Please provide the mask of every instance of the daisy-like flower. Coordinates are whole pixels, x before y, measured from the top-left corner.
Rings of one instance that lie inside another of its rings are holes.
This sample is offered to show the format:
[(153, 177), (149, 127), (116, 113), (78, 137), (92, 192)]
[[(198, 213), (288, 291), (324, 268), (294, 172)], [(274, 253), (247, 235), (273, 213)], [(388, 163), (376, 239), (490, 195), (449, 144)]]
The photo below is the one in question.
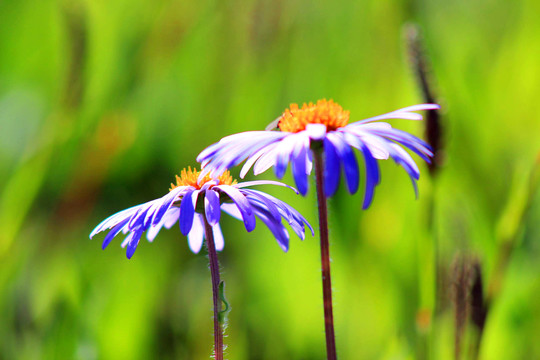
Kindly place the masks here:
[(419, 178), (419, 168), (404, 147), (412, 151), (428, 162), (433, 154), (429, 145), (422, 140), (408, 133), (394, 128), (388, 123), (378, 120), (395, 119), (422, 120), (422, 115), (413, 112), (440, 108), (435, 104), (424, 104), (411, 106), (371, 118), (355, 122), (349, 124), (349, 112), (333, 101), (320, 100), (316, 103), (304, 104), (301, 108), (296, 104), (291, 104), (276, 121), (280, 131), (250, 131), (228, 136), (202, 151), (197, 159), (203, 165), (203, 176), (209, 173), (214, 176), (224, 170), (247, 160), (240, 173), (242, 179), (252, 166), (256, 176), (273, 166), (277, 177), (282, 178), (290, 162), (293, 176), (299, 192), (304, 195), (308, 192), (308, 176), (312, 171), (313, 151), (322, 148), (326, 159), (324, 171), (325, 195), (330, 198), (338, 188), (342, 168), (345, 175), (348, 189), (351, 194), (356, 192), (359, 186), (359, 168), (353, 149), (357, 149), (362, 153), (366, 166), (366, 186), (363, 207), (368, 208), (373, 198), (375, 186), (381, 181), (377, 160), (392, 158), (395, 162), (403, 167), (410, 177), (416, 190), (416, 182)]
[(123, 210), (107, 218), (92, 231), (90, 238), (100, 232), (110, 230), (103, 242), (102, 248), (105, 249), (118, 233), (128, 234), (122, 242), (122, 247), (127, 248), (127, 258), (132, 257), (144, 232), (151, 243), (163, 227), (170, 229), (178, 220), (181, 233), (187, 236), (190, 249), (196, 254), (200, 251), (205, 237), (204, 230), (204, 216), (212, 227), (217, 250), (221, 251), (224, 246), (224, 239), (219, 223), (222, 211), (244, 222), (245, 228), (249, 232), (255, 228), (257, 217), (269, 228), (283, 250), (287, 252), (289, 245), (289, 234), (282, 222), (284, 218), (301, 240), (305, 238), (305, 224), (313, 232), (309, 223), (293, 208), (284, 202), (268, 194), (247, 187), (266, 184), (283, 186), (296, 190), (288, 185), (274, 181), (255, 181), (240, 183), (234, 181), (227, 170), (214, 180), (208, 176), (200, 177), (200, 171), (183, 169), (180, 176), (176, 176), (176, 184), (172, 184), (169, 193), (158, 199)]
[(424, 104), (412, 106), (371, 118), (349, 124), (349, 113), (333, 101), (320, 100), (315, 104), (304, 104), (301, 108), (296, 104), (292, 104), (274, 123), (280, 131), (250, 131), (228, 136), (200, 153), (197, 160), (202, 163), (203, 170), (201, 176), (215, 176), (225, 169), (239, 164), (246, 160), (239, 177), (244, 177), (252, 166), (256, 175), (274, 167), (277, 178), (282, 178), (290, 162), (296, 186), (304, 196), (308, 190), (308, 178), (314, 163), (319, 215), (322, 280), (327, 360), (337, 359), (334, 329), (328, 231), (327, 198), (333, 195), (338, 187), (343, 169), (350, 194), (357, 192), (359, 185), (359, 168), (353, 148), (358, 149), (363, 155), (366, 171), (365, 190), (363, 208), (368, 208), (372, 201), (375, 187), (381, 181), (377, 160), (392, 158), (395, 162), (403, 167), (410, 177), (417, 193), (416, 182), (419, 178), (419, 168), (404, 147), (409, 149), (428, 162), (433, 155), (429, 145), (415, 136), (394, 128), (388, 123), (378, 121), (386, 119), (398, 119), (421, 120), (422, 116), (413, 112), (440, 108), (435, 104)]
[(216, 178), (201, 176), (198, 170), (183, 170), (180, 176), (176, 176), (176, 184), (172, 184), (169, 193), (160, 198), (122, 211), (106, 219), (91, 232), (90, 238), (102, 231), (109, 230), (103, 242), (103, 250), (107, 247), (114, 237), (120, 233), (128, 234), (121, 245), (127, 248), (127, 258), (132, 257), (145, 230), (148, 241), (152, 241), (163, 227), (170, 228), (178, 221), (182, 235), (187, 235), (190, 249), (195, 253), (199, 252), (205, 238), (208, 251), (212, 281), (214, 312), (214, 352), (216, 360), (223, 360), (223, 320), (222, 311), (223, 287), (220, 277), (217, 252), (223, 249), (224, 241), (219, 223), (222, 210), (232, 216), (243, 221), (248, 233), (256, 227), (256, 216), (269, 228), (283, 250), (287, 252), (289, 245), (289, 234), (282, 222), (284, 218), (300, 239), (305, 239), (305, 225), (314, 233), (309, 223), (293, 208), (279, 199), (260, 191), (245, 188), (256, 185), (269, 184), (283, 186), (296, 190), (288, 185), (273, 181), (257, 181), (238, 183), (232, 179), (228, 171), (222, 173)]

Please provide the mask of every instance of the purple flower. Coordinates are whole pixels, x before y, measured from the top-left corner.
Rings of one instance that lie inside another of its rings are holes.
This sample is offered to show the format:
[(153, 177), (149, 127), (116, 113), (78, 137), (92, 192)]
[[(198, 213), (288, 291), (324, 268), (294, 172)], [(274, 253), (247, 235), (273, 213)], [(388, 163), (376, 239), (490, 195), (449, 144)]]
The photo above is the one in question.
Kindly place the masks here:
[(200, 171), (188, 169), (183, 170), (180, 177), (176, 176), (177, 184), (171, 184), (170, 192), (161, 198), (121, 211), (111, 216), (98, 225), (90, 234), (90, 238), (101, 231), (110, 230), (103, 241), (102, 249), (106, 248), (114, 237), (120, 233), (127, 234), (122, 243), (122, 247), (127, 247), (127, 257), (132, 258), (144, 231), (148, 240), (152, 241), (163, 227), (170, 229), (178, 220), (181, 233), (187, 236), (190, 249), (196, 254), (200, 251), (204, 238), (204, 215), (212, 227), (216, 249), (220, 252), (224, 246), (224, 240), (219, 223), (222, 210), (233, 217), (243, 221), (248, 233), (256, 227), (256, 216), (269, 228), (283, 250), (287, 252), (289, 245), (289, 234), (282, 222), (283, 217), (300, 239), (305, 239), (305, 224), (313, 232), (312, 227), (296, 210), (282, 201), (261, 191), (246, 188), (254, 185), (269, 184), (283, 186), (296, 190), (282, 183), (274, 181), (258, 181), (235, 183), (227, 170), (217, 178), (199, 177)]
[(210, 146), (200, 153), (197, 159), (203, 166), (201, 177), (209, 174), (213, 177), (228, 168), (237, 165), (246, 160), (239, 176), (243, 178), (252, 166), (256, 176), (273, 166), (278, 178), (282, 178), (290, 162), (294, 179), (298, 189), (303, 196), (308, 191), (308, 177), (312, 169), (313, 151), (323, 151), (325, 159), (324, 178), (326, 197), (332, 196), (338, 188), (342, 170), (347, 182), (347, 188), (351, 194), (356, 192), (359, 186), (359, 168), (353, 148), (357, 149), (362, 153), (366, 167), (366, 184), (363, 208), (369, 207), (373, 197), (375, 186), (381, 181), (377, 160), (392, 158), (398, 164), (402, 166), (410, 177), (416, 192), (416, 182), (419, 178), (419, 168), (404, 147), (410, 150), (428, 162), (433, 155), (430, 146), (422, 140), (406, 132), (393, 128), (389, 123), (377, 121), (385, 119), (397, 119), (422, 120), (422, 115), (412, 112), (440, 108), (435, 104), (420, 104), (401, 109), (379, 116), (348, 124), (349, 113), (333, 101), (320, 100), (315, 104), (304, 104), (302, 108), (293, 103), (277, 120), (277, 127), (282, 131), (252, 131), (231, 135)]

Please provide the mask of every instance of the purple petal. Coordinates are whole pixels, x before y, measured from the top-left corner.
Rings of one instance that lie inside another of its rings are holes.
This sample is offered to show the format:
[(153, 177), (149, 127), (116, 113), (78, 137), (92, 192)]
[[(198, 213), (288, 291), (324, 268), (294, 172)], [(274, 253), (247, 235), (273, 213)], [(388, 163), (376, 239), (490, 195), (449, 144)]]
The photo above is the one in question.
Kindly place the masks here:
[(292, 190), (297, 194), (299, 194), (298, 190), (297, 190), (293, 187), (288, 185), (281, 182), (268, 180), (259, 180), (257, 181), (252, 181), (244, 182), (237, 184), (231, 186), (233, 186), (239, 189), (242, 188), (254, 186), (259, 185), (274, 185), (286, 187)]
[(340, 160), (338, 156), (335, 148), (331, 141), (326, 138), (324, 140), (325, 163), (324, 168), (324, 183), (325, 195), (329, 197), (333, 196), (336, 191), (339, 184), (340, 176)]
[(309, 148), (309, 140), (307, 144), (303, 143), (298, 143), (295, 149), (292, 161), (292, 170), (294, 179), (300, 193), (305, 196), (308, 190), (308, 178), (306, 166), (307, 159), (307, 148)]
[(218, 143), (213, 145), (206, 149), (198, 156), (197, 161), (202, 162), (204, 165), (200, 175), (202, 177), (209, 173), (213, 176), (219, 175), (228, 168), (237, 165), (246, 159), (255, 154), (265, 147), (287, 136), (287, 134), (279, 132), (256, 131), (252, 131), (229, 136), (223, 139)]
[(140, 228), (135, 230), (131, 233), (133, 234), (127, 245), (127, 248), (126, 255), (128, 259), (131, 259), (139, 243), (142, 234), (144, 230)]
[(180, 213), (180, 209), (177, 207), (173, 207), (166, 213), (162, 220), (163, 224), (166, 229), (169, 229), (178, 221)]
[(194, 189), (191, 187), (178, 187), (169, 192), (170, 193), (162, 198), (163, 200), (162, 204), (156, 212), (152, 221), (152, 224), (155, 225), (159, 223), (165, 214), (176, 200), (178, 200), (180, 193), (186, 191), (191, 191)]
[(258, 205), (263, 207), (267, 209), (276, 221), (281, 221), (281, 216), (279, 210), (275, 204), (268, 198), (257, 191), (247, 190), (248, 189), (240, 191), (246, 196), (249, 202), (250, 200), (251, 205)]
[(105, 249), (116, 235), (120, 232), (127, 223), (129, 221), (129, 217), (118, 224), (111, 230), (109, 232), (106, 236), (104, 240), (102, 245), (102, 249)]
[(310, 139), (318, 141), (323, 140), (325, 136), (327, 133), (326, 125), (322, 124), (308, 124), (303, 132), (307, 135), (309, 139)]
[(327, 137), (333, 144), (335, 147), (343, 165), (349, 193), (353, 194), (357, 191), (359, 184), (359, 169), (357, 161), (354, 152), (344, 139), (340, 133), (335, 132), (333, 133), (329, 133)]
[(361, 150), (364, 157), (365, 162), (366, 166), (366, 188), (365, 192), (363, 205), (363, 209), (367, 209), (371, 203), (373, 198), (375, 186), (379, 183), (380, 179), (378, 164), (376, 159), (372, 155), (368, 147), (364, 145)]
[(205, 212), (208, 223), (213, 226), (219, 222), (220, 218), (221, 211), (220, 206), (220, 201), (218, 193), (210, 189), (205, 192)]
[(109, 229), (115, 226), (119, 223), (124, 221), (126, 219), (130, 219), (138, 210), (142, 205), (138, 205), (133, 207), (123, 210), (110, 216), (104, 220), (97, 226), (94, 229), (91, 233), (89, 237), (91, 239), (98, 233), (104, 230)]
[(204, 235), (204, 228), (202, 216), (198, 214), (196, 214), (192, 222), (192, 226), (187, 236), (188, 240), (188, 244), (191, 251), (196, 254), (200, 252), (203, 243)]
[(163, 221), (159, 223), (160, 224), (150, 226), (147, 230), (146, 233), (147, 240), (150, 242), (154, 242), (153, 241), (163, 226)]
[(386, 119), (395, 119), (418, 120), (422, 120), (422, 115), (411, 112), (414, 111), (418, 111), (439, 109), (441, 107), (436, 104), (418, 104), (420, 105), (415, 105), (393, 111), (392, 112), (377, 116), (363, 120), (353, 123), (358, 125), (379, 120)]
[(251, 206), (249, 202), (241, 192), (236, 188), (232, 186), (226, 185), (221, 185), (213, 187), (222, 191), (231, 198), (238, 208), (241, 214), (247, 231), (249, 232), (253, 230), (256, 225), (256, 221)]
[(285, 227), (281, 223), (281, 221), (274, 221), (269, 213), (263, 209), (258, 208), (255, 211), (255, 213), (263, 223), (267, 226), (274, 236), (280, 246), (284, 252), (287, 252), (289, 247), (289, 235)]
[[(179, 224), (182, 235), (187, 235), (190, 231), (193, 224), (193, 219), (195, 211), (194, 210), (194, 206), (192, 197), (195, 191), (188, 191), (184, 196), (181, 203), (180, 207), (180, 211)], [(198, 195), (198, 193), (195, 194)]]
[(272, 144), (267, 147), (265, 152), (256, 162), (253, 168), (254, 175), (258, 175), (264, 172), (270, 168), (270, 167), (274, 166), (276, 161), (276, 157), (279, 151), (280, 141)]
[(217, 251), (222, 251), (224, 248), (224, 238), (219, 224), (217, 224), (212, 227), (214, 239), (215, 247)]
[(229, 215), (237, 219), (242, 221), (242, 215), (237, 206), (233, 203), (224, 203), (221, 205), (221, 209)]
[(303, 240), (305, 236), (304, 224), (307, 225), (313, 236), (314, 234), (314, 230), (306, 219), (297, 211), (292, 207), (286, 203), (270, 195), (260, 191), (249, 189), (251, 193), (255, 192), (273, 202), (279, 210), (282, 217), (286, 219), (289, 224), (293, 229), (298, 236)]
[(373, 156), (377, 159), (388, 159), (389, 155), (387, 148), (388, 140), (382, 137), (375, 135), (363, 130), (362, 127), (350, 128), (345, 127), (339, 130), (344, 136), (345, 141), (351, 146), (357, 149), (361, 150), (362, 144), (366, 145), (370, 150)]

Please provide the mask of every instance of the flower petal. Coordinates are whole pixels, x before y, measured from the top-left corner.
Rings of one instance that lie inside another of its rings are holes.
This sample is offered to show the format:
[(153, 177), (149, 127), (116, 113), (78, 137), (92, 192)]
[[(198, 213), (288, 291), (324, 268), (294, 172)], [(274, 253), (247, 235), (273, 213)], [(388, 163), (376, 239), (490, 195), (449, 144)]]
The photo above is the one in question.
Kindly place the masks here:
[(385, 119), (395, 119), (418, 120), (422, 120), (422, 114), (412, 113), (412, 111), (418, 111), (439, 109), (441, 107), (436, 104), (418, 104), (420, 105), (415, 105), (396, 110), (388, 113), (370, 118), (356, 122), (355, 122), (350, 125), (356, 124), (360, 125), (369, 122)]
[(289, 235), (287, 230), (281, 223), (281, 221), (275, 221), (268, 211), (264, 209), (260, 208), (256, 208), (255, 213), (260, 220), (267, 226), (274, 236), (280, 246), (284, 252), (287, 252), (289, 247)]
[(179, 224), (182, 235), (187, 235), (190, 231), (193, 224), (194, 212), (195, 214), (193, 200), (192, 196), (195, 194), (195, 197), (199, 194), (192, 190), (187, 192), (184, 196), (181, 203), (180, 208), (180, 215), (179, 220), (180, 224)]
[(269, 198), (265, 196), (260, 192), (255, 191), (247, 189), (241, 191), (246, 197), (250, 201), (251, 205), (257, 205), (267, 209), (276, 221), (281, 221), (281, 216), (278, 208)]
[(306, 167), (307, 159), (307, 152), (309, 148), (309, 140), (307, 137), (304, 141), (300, 141), (296, 144), (293, 155), (292, 164), (292, 171), (294, 179), (300, 193), (304, 196), (307, 194), (308, 188), (308, 173)]
[(91, 233), (89, 237), (91, 239), (98, 233), (107, 229), (109, 229), (115, 226), (119, 223), (124, 221), (126, 219), (130, 219), (139, 209), (143, 205), (138, 205), (121, 211), (114, 214), (110, 216), (104, 220), (97, 226), (94, 229)]
[(126, 255), (128, 259), (131, 259), (140, 241), (140, 239), (144, 230), (145, 229), (139, 228), (131, 232), (132, 236), (127, 245), (127, 248)]
[(213, 232), (215, 246), (217, 251), (222, 251), (224, 248), (224, 238), (219, 224), (215, 224), (212, 228)]
[(238, 208), (242, 216), (245, 226), (246, 230), (249, 232), (253, 230), (256, 225), (256, 221), (251, 206), (249, 202), (241, 192), (236, 188), (232, 186), (226, 185), (220, 185), (213, 188), (214, 189), (218, 189), (222, 191), (231, 198)]
[(219, 222), (220, 218), (221, 211), (220, 206), (220, 201), (218, 193), (212, 190), (213, 189), (208, 189), (205, 193), (205, 210), (206, 218), (209, 224), (213, 226)]
[(281, 182), (269, 180), (255, 180), (257, 181), (252, 181), (244, 182), (232, 185), (233, 186), (239, 189), (242, 188), (254, 186), (259, 185), (275, 185), (279, 186), (286, 187), (292, 190), (297, 194), (299, 194), (298, 190), (297, 190), (293, 187), (288, 185)]
[(359, 184), (359, 169), (357, 161), (354, 152), (344, 139), (342, 134), (335, 132), (327, 134), (327, 137), (333, 144), (342, 162), (349, 192), (349, 193), (353, 194), (357, 191)]
[(378, 164), (376, 159), (372, 155), (368, 147), (363, 144), (361, 151), (364, 157), (365, 162), (366, 166), (366, 186), (363, 205), (363, 209), (367, 209), (371, 203), (373, 198), (375, 186), (379, 183), (380, 179)]
[(204, 235), (204, 227), (202, 215), (196, 214), (192, 222), (192, 227), (187, 235), (189, 248), (193, 253), (198, 254), (200, 251), (203, 243)]
[(238, 220), (242, 221), (242, 215), (237, 206), (233, 203), (224, 203), (221, 205), (221, 209), (228, 214)]
[(109, 232), (106, 236), (102, 244), (102, 249), (105, 249), (116, 235), (122, 230), (129, 220), (129, 217), (118, 224), (111, 230)]
[(166, 229), (169, 229), (178, 221), (180, 213), (180, 209), (179, 208), (175, 206), (176, 207), (171, 208), (165, 215), (162, 220), (163, 224)]
[(187, 191), (193, 191), (194, 187), (179, 187), (172, 190), (166, 195), (161, 199), (163, 200), (162, 204), (156, 212), (152, 221), (152, 225), (158, 224), (162, 218), (176, 200), (178, 200), (181, 193)]
[(325, 138), (324, 141), (325, 165), (324, 166), (324, 184), (325, 196), (330, 197), (334, 195), (338, 187), (340, 178), (340, 160), (338, 156), (335, 148), (332, 142)]

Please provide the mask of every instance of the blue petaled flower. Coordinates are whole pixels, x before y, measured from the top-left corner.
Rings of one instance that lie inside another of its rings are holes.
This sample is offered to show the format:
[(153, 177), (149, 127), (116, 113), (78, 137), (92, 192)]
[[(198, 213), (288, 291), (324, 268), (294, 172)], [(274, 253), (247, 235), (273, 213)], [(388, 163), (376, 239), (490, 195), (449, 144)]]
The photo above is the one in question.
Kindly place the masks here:
[(359, 149), (363, 156), (366, 167), (366, 185), (363, 207), (367, 208), (372, 200), (375, 187), (381, 180), (377, 160), (390, 158), (403, 167), (410, 177), (416, 192), (416, 182), (419, 178), (419, 168), (404, 147), (412, 151), (428, 162), (433, 155), (430, 146), (422, 140), (406, 132), (393, 128), (389, 123), (377, 121), (385, 119), (397, 119), (422, 120), (422, 115), (413, 112), (440, 108), (435, 104), (423, 104), (408, 107), (375, 117), (348, 124), (349, 112), (333, 101), (320, 100), (315, 104), (304, 104), (300, 109), (297, 104), (293, 104), (276, 120), (279, 131), (250, 131), (228, 136), (207, 148), (199, 154), (197, 161), (201, 162), (203, 168), (201, 176), (209, 174), (213, 177), (225, 170), (246, 160), (239, 177), (244, 177), (252, 166), (256, 175), (261, 173), (273, 166), (277, 177), (282, 178), (290, 162), (294, 179), (298, 189), (303, 196), (308, 191), (308, 176), (312, 171), (313, 151), (323, 151), (325, 159), (324, 176), (324, 188), (326, 197), (332, 196), (338, 188), (342, 169), (345, 175), (348, 189), (351, 194), (356, 192), (359, 186), (359, 168), (353, 148)]
[(103, 242), (103, 250), (107, 247), (113, 238), (119, 233), (128, 234), (122, 242), (122, 247), (127, 247), (127, 257), (131, 258), (137, 247), (142, 235), (146, 231), (147, 240), (152, 241), (163, 227), (170, 229), (178, 220), (181, 233), (187, 236), (190, 249), (196, 254), (200, 251), (204, 238), (204, 216), (212, 228), (216, 249), (220, 252), (224, 246), (224, 240), (219, 223), (222, 210), (232, 216), (244, 222), (245, 228), (249, 232), (255, 228), (257, 216), (268, 227), (284, 251), (288, 251), (289, 241), (289, 234), (282, 222), (283, 217), (300, 239), (305, 239), (305, 225), (313, 232), (312, 226), (294, 209), (279, 199), (260, 191), (246, 188), (255, 185), (269, 184), (283, 186), (296, 190), (288, 185), (274, 181), (257, 181), (238, 183), (232, 179), (228, 171), (224, 172), (217, 178), (199, 177), (200, 171), (189, 168), (176, 177), (176, 184), (171, 184), (170, 192), (161, 198), (121, 211), (111, 216), (98, 225), (90, 234), (90, 238), (102, 231), (110, 229)]

